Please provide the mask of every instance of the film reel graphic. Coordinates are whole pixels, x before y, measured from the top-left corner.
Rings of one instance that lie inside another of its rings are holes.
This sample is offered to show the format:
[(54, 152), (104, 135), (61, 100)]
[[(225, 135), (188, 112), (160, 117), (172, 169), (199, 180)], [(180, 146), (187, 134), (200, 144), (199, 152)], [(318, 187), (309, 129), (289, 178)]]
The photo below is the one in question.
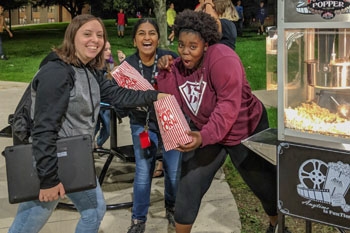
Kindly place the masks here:
[(306, 188), (312, 189), (316, 189), (320, 190), (325, 181), (328, 168), (327, 164), (324, 162), (320, 160), (314, 159), (313, 159), (305, 161), (300, 167), (299, 170), (299, 179), (302, 185)]
[(297, 191), (299, 195), (307, 199), (322, 203), (328, 204), (335, 207), (341, 207), (344, 212), (350, 212), (350, 205), (347, 204), (345, 198), (350, 186), (350, 164), (345, 164), (340, 161), (333, 163), (335, 162), (326, 163), (320, 160), (315, 159), (311, 159), (303, 162), (299, 168), (298, 172), (300, 184), (297, 185)]

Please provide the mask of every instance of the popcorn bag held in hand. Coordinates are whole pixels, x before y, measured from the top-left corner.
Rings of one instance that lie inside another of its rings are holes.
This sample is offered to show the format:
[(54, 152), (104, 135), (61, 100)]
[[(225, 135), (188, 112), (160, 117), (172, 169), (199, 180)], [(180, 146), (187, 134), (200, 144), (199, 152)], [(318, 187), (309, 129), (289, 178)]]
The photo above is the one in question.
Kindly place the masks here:
[(180, 144), (186, 144), (192, 142), (192, 138), (185, 133), (190, 130), (189, 126), (181, 110), (179, 105), (176, 100), (175, 96), (171, 95), (171, 96), (166, 97), (154, 102), (154, 106), (161, 135), (163, 142), (165, 151), (168, 151), (176, 148)]
[(133, 67), (128, 63), (125, 60), (123, 63), (115, 68), (111, 71), (111, 74), (119, 86), (129, 89), (146, 91), (147, 90), (154, 90), (153, 86)]

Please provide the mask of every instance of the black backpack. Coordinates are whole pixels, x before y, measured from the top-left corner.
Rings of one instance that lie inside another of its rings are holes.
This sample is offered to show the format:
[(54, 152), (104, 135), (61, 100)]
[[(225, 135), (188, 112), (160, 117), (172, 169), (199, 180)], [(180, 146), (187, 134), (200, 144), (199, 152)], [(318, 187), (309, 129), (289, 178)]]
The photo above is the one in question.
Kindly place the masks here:
[(31, 97), (31, 82), (27, 87), (18, 104), (16, 108), (14, 113), (9, 115), (9, 119), (8, 121), (11, 126), (12, 130), (13, 143), (14, 145), (23, 144), (28, 144), (29, 142), (29, 137), (31, 136), (31, 132), (33, 125), (33, 121), (31, 118), (31, 106), (32, 102)]
[[(16, 108), (14, 113), (9, 115), (8, 122), (11, 126), (12, 130), (13, 145), (28, 144), (31, 133), (33, 126), (33, 121), (31, 118), (31, 107), (32, 103), (31, 94), (31, 88), (32, 82), (30, 82), (20, 100)], [(74, 74), (74, 69), (69, 65), (65, 65), (66, 68), (69, 73)], [(73, 83), (72, 87), (75, 84)]]

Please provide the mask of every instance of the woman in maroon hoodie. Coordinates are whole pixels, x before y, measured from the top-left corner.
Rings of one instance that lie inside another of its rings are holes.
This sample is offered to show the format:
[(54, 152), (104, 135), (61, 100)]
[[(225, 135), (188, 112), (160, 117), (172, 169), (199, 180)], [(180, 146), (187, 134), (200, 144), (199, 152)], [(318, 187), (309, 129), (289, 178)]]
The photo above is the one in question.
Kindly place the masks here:
[(189, 122), (192, 131), (187, 133), (193, 137), (193, 142), (185, 145), (179, 145), (178, 150), (183, 152), (182, 171), (178, 189), (175, 211), (176, 233), (190, 232), (193, 224), (197, 216), (202, 198), (209, 188), (216, 173), (224, 162), (227, 153), (245, 181), (259, 199), (270, 218), (270, 225), (267, 232), (273, 232), (277, 222), (277, 180), (276, 167), (240, 143), (242, 140), (269, 127), (266, 111), (262, 103), (253, 95), (245, 74), (244, 68), (237, 54), (226, 46), (218, 43), (220, 38), (214, 18), (205, 13), (186, 10), (179, 14), (175, 21), (175, 33), (178, 38), (178, 58), (174, 59), (169, 56), (163, 56), (158, 63), (161, 70), (157, 79), (159, 90), (163, 92), (174, 94)]

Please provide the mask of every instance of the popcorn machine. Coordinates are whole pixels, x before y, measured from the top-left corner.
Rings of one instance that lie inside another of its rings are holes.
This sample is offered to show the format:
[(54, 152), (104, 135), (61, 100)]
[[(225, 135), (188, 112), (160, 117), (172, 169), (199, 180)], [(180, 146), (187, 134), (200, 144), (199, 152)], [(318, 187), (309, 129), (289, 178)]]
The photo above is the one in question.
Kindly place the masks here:
[(350, 229), (350, 143), (350, 0), (283, 0), (278, 2), (277, 76), (278, 108), (278, 129), (269, 129), (253, 136), (241, 142), (271, 162), (277, 165), (278, 175), (278, 207), (280, 212), (279, 227), (279, 232), (283, 232), (285, 215), (306, 219), (306, 232), (312, 232), (312, 222), (335, 226), (340, 232), (344, 229)]
[[(334, 226), (340, 229), (350, 229), (350, 193), (348, 194), (350, 183), (350, 29), (350, 0), (285, 0), (278, 2), (278, 101), (278, 135), (277, 156), (278, 178), (278, 203), (280, 212), (285, 215), (289, 215), (302, 218), (307, 220), (307, 231), (311, 233), (311, 225), (312, 221)], [(291, 85), (297, 76), (301, 78), (295, 85)]]

